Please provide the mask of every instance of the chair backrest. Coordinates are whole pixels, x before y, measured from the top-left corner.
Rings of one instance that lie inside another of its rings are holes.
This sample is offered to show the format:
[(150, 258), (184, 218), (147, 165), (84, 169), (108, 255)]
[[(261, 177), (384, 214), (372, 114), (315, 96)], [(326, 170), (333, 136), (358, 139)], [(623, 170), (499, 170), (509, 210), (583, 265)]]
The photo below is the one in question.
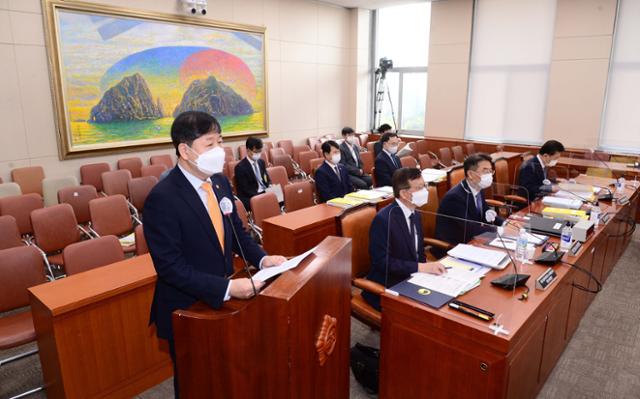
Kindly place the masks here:
[(294, 146), (293, 149), (293, 159), (296, 163), (300, 163), (299, 153), (306, 152), (311, 151), (311, 147), (307, 145), (300, 145), (298, 146)]
[(118, 194), (107, 197), (98, 198), (90, 201), (89, 206), (90, 211), (92, 228), (101, 236), (110, 235), (120, 236), (132, 232), (133, 225), (129, 208), (127, 204), (126, 199), (123, 195)]
[(418, 163), (414, 157), (409, 155), (408, 155), (401, 158), (400, 157), (401, 165), (404, 168), (416, 168), (418, 167)]
[(427, 140), (421, 139), (422, 140), (417, 140), (414, 145), (414, 147), (418, 155), (426, 154), (429, 152)]
[(254, 196), (250, 200), (250, 206), (252, 210), (254, 222), (260, 229), (264, 220), (270, 217), (280, 215), (280, 208), (275, 193), (270, 192), (268, 193), (264, 193)]
[(34, 210), (31, 214), (31, 220), (33, 227), (34, 238), (36, 243), (44, 252), (48, 254), (62, 250), (68, 245), (80, 241), (81, 238), (73, 208), (68, 204), (59, 204), (52, 206)]
[(144, 177), (149, 176), (153, 176), (157, 178), (159, 180), (162, 173), (167, 170), (166, 166), (163, 164), (156, 164), (154, 165), (146, 165), (141, 168), (141, 176)]
[(420, 169), (433, 168), (437, 165), (437, 160), (434, 159), (431, 155), (431, 154), (426, 153), (428, 154), (420, 154), (419, 157)]
[(313, 148), (314, 148), (314, 150), (318, 155), (320, 158), (322, 155), (322, 143), (319, 138), (318, 140), (319, 140), (315, 145)]
[(284, 204), (286, 212), (291, 212), (300, 209), (315, 205), (314, 204), (312, 181), (306, 180), (286, 185), (283, 190), (284, 198)]
[(9, 182), (5, 183), (1, 183), (0, 186), (0, 198), (11, 196), (21, 195), (22, 193), (20, 186), (16, 183), (12, 182)]
[(91, 164), (85, 164), (80, 167), (81, 183), (83, 185), (93, 185), (99, 192), (103, 190), (102, 178), (102, 174), (105, 172), (111, 171), (110, 165), (107, 163), (95, 163)]
[(307, 140), (308, 144), (310, 148), (314, 149), (319, 142), (320, 144), (320, 141), (318, 137), (308, 137)]
[(249, 223), (249, 219), (247, 211), (244, 205), (240, 199), (236, 198), (234, 201), (235, 203), (236, 209), (238, 216), (242, 222), (245, 231), (249, 231), (250, 228)]
[(293, 157), (293, 152), (294, 148), (293, 141), (291, 140), (281, 140), (276, 143), (276, 144), (278, 148), (282, 148), (286, 154), (287, 154)]
[(130, 197), (130, 201), (135, 208), (139, 211), (142, 211), (146, 199), (149, 193), (153, 187), (157, 184), (158, 180), (155, 176), (146, 176), (144, 177), (134, 178), (128, 181), (128, 189)]
[(269, 157), (271, 163), (273, 163), (273, 159), (275, 155), (284, 155), (286, 154), (283, 148), (281, 148), (277, 147), (279, 148), (274, 148), (268, 149)]
[(291, 157), (287, 154), (282, 155), (274, 155), (272, 158), (272, 162), (273, 166), (283, 166), (285, 169), (289, 178), (294, 177), (296, 173), (293, 165)]
[(8, 248), (18, 247), (24, 245), (22, 241), (21, 237), (15, 217), (8, 215), (0, 216), (0, 250)]
[(143, 255), (149, 252), (145, 237), (143, 231), (143, 225), (137, 225), (134, 230), (134, 233), (136, 248), (135, 254), (138, 256)]
[(10, 215), (15, 218), (21, 235), (30, 234), (33, 232), (30, 215), (32, 211), (43, 207), (43, 201), (41, 196), (36, 193), (29, 193), (16, 196), (6, 197), (0, 199), (0, 215)]
[(232, 184), (235, 189), (235, 169), (237, 165), (240, 161), (230, 161), (226, 163), (226, 172), (225, 174), (228, 179)]
[(168, 169), (172, 169), (175, 165), (172, 158), (170, 154), (164, 154), (162, 155), (155, 155), (150, 157), (150, 164), (153, 165), (163, 165)]
[(40, 166), (33, 166), (29, 167), (25, 167), (13, 169), (11, 172), (11, 177), (13, 181), (19, 185), (23, 194), (34, 193), (42, 195), (42, 181), (45, 176), (43, 168)]
[(286, 169), (282, 166), (274, 166), (266, 168), (267, 173), (270, 179), (272, 184), (279, 184), (283, 190), (289, 184), (289, 180), (288, 178)]
[(365, 152), (361, 152), (360, 155), (361, 161), (362, 159), (363, 169), (364, 173), (368, 174), (372, 174), (372, 169), (375, 163), (374, 155), (372, 151), (367, 151)]
[(451, 152), (450, 148), (446, 147), (444, 147), (439, 149), (440, 157), (440, 161), (446, 166), (451, 166), (453, 161)]
[(44, 206), (48, 206), (55, 205), (59, 203), (58, 196), (58, 191), (63, 188), (70, 187), (74, 187), (79, 185), (77, 178), (73, 176), (67, 176), (69, 177), (55, 178), (47, 178), (43, 179), (42, 183), (44, 202)]
[(369, 133), (363, 133), (359, 135), (360, 146), (363, 147), (365, 147), (369, 139)]
[(117, 161), (117, 169), (125, 169), (130, 171), (132, 178), (141, 177), (141, 169), (143, 165), (142, 160), (138, 157), (127, 158), (121, 159)]
[(316, 176), (315, 175), (316, 170), (320, 167), (325, 160), (324, 158), (314, 158), (309, 161), (310, 165), (311, 173), (312, 171), (312, 176)]
[(72, 206), (77, 222), (84, 225), (90, 221), (89, 202), (94, 199), (99, 198), (96, 189), (93, 185), (83, 185), (81, 186), (64, 188), (58, 191), (58, 199), (60, 203), (66, 203)]
[(228, 146), (222, 146), (223, 149), (225, 153), (225, 159), (227, 162), (230, 161), (235, 160), (235, 156), (233, 150), (233, 148)]
[(27, 289), (36, 285), (46, 282), (44, 271), (44, 261), (37, 249), (30, 246), (22, 246), (0, 250), (0, 274), (2, 277), (2, 290), (0, 290), (0, 312), (3, 312), (23, 307), (29, 305), (29, 297)]
[(461, 146), (456, 146), (452, 147), (453, 156), (456, 161), (463, 164), (465, 157), (463, 150)]
[(473, 143), (466, 143), (465, 145), (466, 147), (467, 155), (471, 155), (476, 153), (475, 144)]
[(103, 190), (105, 194), (110, 195), (115, 195), (119, 194), (125, 196), (127, 199), (129, 196), (128, 187), (128, 183), (132, 177), (131, 172), (127, 169), (118, 170), (105, 172), (102, 175)]
[(341, 218), (341, 229), (343, 237), (351, 238), (352, 278), (362, 277), (366, 276), (370, 268), (369, 245), (369, 234), (370, 226), (376, 214), (375, 207), (365, 207), (359, 209), (345, 212)]
[(270, 150), (274, 148), (273, 143), (271, 142), (263, 141), (263, 148), (262, 152), (265, 154), (266, 160), (264, 160), (268, 163), (272, 162), (271, 161), (270, 155)]
[(427, 213), (421, 213), (421, 219), (423, 227), (423, 231), (424, 237), (433, 238), (435, 237), (436, 214), (439, 207), (439, 200), (438, 196), (437, 187), (431, 185), (427, 187), (429, 194), (428, 202), (419, 209)]
[(242, 144), (244, 145), (240, 145), (237, 147), (238, 155), (238, 160), (242, 160), (243, 158), (247, 156), (247, 150), (246, 145)]
[(311, 165), (310, 161), (313, 159), (317, 158), (318, 156), (316, 152), (312, 150), (308, 151), (306, 151), (299, 153), (299, 162), (300, 167), (303, 171), (309, 175), (312, 173)]
[(494, 193), (500, 195), (505, 195), (510, 191), (509, 184), (510, 186), (509, 174), (508, 161), (503, 158), (499, 158), (494, 162), (495, 176), (495, 188)]
[(462, 181), (465, 177), (464, 173), (464, 169), (461, 164), (459, 167), (455, 167), (448, 172), (449, 187), (452, 187), (456, 185)]
[(112, 235), (109, 235), (99, 238), (83, 241), (70, 245), (64, 249), (63, 256), (67, 275), (71, 275), (114, 263), (124, 260), (124, 252), (118, 239)]
[(367, 151), (373, 154), (374, 154), (374, 158), (375, 157), (374, 150), (375, 144), (378, 142), (376, 141), (369, 141), (366, 145)]

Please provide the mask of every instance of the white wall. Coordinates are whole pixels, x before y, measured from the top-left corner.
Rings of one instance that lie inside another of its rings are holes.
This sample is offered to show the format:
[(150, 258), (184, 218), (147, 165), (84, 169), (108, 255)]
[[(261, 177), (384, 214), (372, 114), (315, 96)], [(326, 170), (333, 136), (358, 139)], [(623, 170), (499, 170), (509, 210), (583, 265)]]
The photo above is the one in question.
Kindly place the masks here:
[[(296, 143), (303, 143), (307, 137), (327, 133), (338, 133), (344, 125), (359, 125), (364, 117), (356, 115), (358, 78), (367, 80), (358, 69), (358, 47), (363, 45), (352, 36), (359, 32), (353, 27), (354, 22), (368, 23), (366, 18), (358, 15), (359, 10), (351, 10), (306, 0), (209, 0), (207, 18), (223, 21), (267, 26), (267, 53), (270, 142), (292, 137)], [(129, 156), (125, 154), (60, 161), (58, 155), (40, 2), (39, 0), (0, 0), (0, 121), (0, 177), (9, 182), (10, 169), (30, 165), (43, 165), (47, 177), (78, 175), (79, 166), (86, 163), (106, 161), (115, 166), (115, 160)], [(105, 0), (98, 3), (167, 13), (182, 13), (177, 0)], [(136, 152), (147, 163), (150, 154), (174, 152), (168, 146), (166, 150)]]

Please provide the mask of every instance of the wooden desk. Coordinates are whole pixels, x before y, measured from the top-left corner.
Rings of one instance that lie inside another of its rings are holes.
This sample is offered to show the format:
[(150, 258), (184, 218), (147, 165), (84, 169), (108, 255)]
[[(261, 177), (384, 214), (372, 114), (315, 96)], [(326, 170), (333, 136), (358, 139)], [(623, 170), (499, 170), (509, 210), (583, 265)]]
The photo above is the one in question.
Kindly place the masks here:
[(340, 208), (322, 204), (272, 217), (263, 221), (263, 247), (267, 253), (288, 256), (298, 255), (320, 243), (324, 238), (330, 235), (338, 235), (337, 218), (344, 210)]
[[(479, 287), (462, 296), (460, 300), (494, 312), (510, 334), (496, 336), (489, 329), (489, 324), (443, 307), (437, 311), (406, 298), (382, 294), (382, 310), (380, 381), (380, 398), (430, 397), (437, 398), (533, 398), (540, 390), (576, 329), (594, 295), (574, 288), (573, 283), (594, 288), (585, 275), (565, 265), (554, 266), (559, 279), (545, 291), (534, 290), (535, 280), (547, 267), (535, 264), (526, 266), (522, 272), (532, 275), (527, 284), (531, 290), (527, 301), (517, 300), (523, 290), (519, 288), (515, 293), (490, 286), (490, 281), (499, 276), (514, 272), (510, 265), (506, 270), (489, 272)], [(616, 216), (598, 228), (575, 257), (565, 255), (565, 260), (585, 268), (604, 281), (628, 244), (629, 238), (619, 236), (628, 226), (623, 219), (634, 211), (638, 201), (637, 190), (626, 190), (633, 202), (625, 206), (601, 204), (605, 212), (611, 212)], [(538, 203), (533, 205), (538, 210), (542, 206)]]
[(558, 165), (567, 167), (580, 173), (585, 173), (588, 168), (608, 169), (611, 169), (616, 178), (621, 177), (632, 180), (635, 178), (640, 178), (640, 169), (628, 167), (625, 163), (612, 162), (577, 158), (561, 157), (558, 161)]
[(156, 274), (149, 255), (144, 255), (30, 288), (30, 298), (46, 390), (48, 398), (129, 398), (163, 381), (172, 375), (172, 365), (167, 350), (161, 350), (154, 331), (149, 325), (149, 314), (156, 278)]

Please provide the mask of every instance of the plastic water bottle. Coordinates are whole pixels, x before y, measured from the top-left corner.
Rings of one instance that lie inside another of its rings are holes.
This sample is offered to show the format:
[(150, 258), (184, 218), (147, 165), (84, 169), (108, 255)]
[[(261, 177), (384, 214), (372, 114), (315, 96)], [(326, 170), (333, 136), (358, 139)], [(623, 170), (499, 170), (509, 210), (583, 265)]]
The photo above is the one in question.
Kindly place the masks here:
[(620, 177), (617, 181), (616, 186), (616, 192), (619, 193), (623, 193), (625, 189), (625, 187), (626, 181), (624, 177)]
[(598, 203), (596, 202), (591, 209), (590, 220), (593, 221), (595, 226), (599, 226), (601, 213), (601, 210)]
[(523, 228), (521, 228), (519, 234), (516, 245), (515, 257), (517, 261), (522, 262), (527, 261), (527, 256), (528, 236), (526, 230)]
[(564, 251), (568, 251), (570, 249), (572, 241), (572, 230), (571, 226), (569, 222), (567, 222), (565, 226), (563, 228), (561, 232), (560, 250)]

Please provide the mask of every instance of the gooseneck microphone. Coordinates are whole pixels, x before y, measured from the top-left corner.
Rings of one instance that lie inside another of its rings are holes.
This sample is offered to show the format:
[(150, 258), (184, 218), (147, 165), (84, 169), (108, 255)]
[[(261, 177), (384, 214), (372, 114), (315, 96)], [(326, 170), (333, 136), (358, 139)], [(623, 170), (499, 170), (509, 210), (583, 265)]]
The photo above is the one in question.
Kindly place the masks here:
[(391, 208), (389, 212), (387, 224), (386, 251), (385, 268), (385, 277), (384, 284), (385, 288), (388, 288), (389, 261), (390, 253), (390, 233), (391, 219), (393, 211), (400, 206), (396, 204), (397, 206)]
[(239, 240), (232, 220), (231, 215), (233, 211), (233, 205), (230, 199), (226, 197), (223, 197), (219, 204), (222, 214), (227, 217), (231, 226), (233, 234), (240, 251), (240, 253), (244, 263), (244, 269), (247, 274), (252, 286), (253, 292), (255, 297), (257, 295), (257, 291), (253, 279), (253, 277), (249, 269), (249, 267), (241, 245)]

